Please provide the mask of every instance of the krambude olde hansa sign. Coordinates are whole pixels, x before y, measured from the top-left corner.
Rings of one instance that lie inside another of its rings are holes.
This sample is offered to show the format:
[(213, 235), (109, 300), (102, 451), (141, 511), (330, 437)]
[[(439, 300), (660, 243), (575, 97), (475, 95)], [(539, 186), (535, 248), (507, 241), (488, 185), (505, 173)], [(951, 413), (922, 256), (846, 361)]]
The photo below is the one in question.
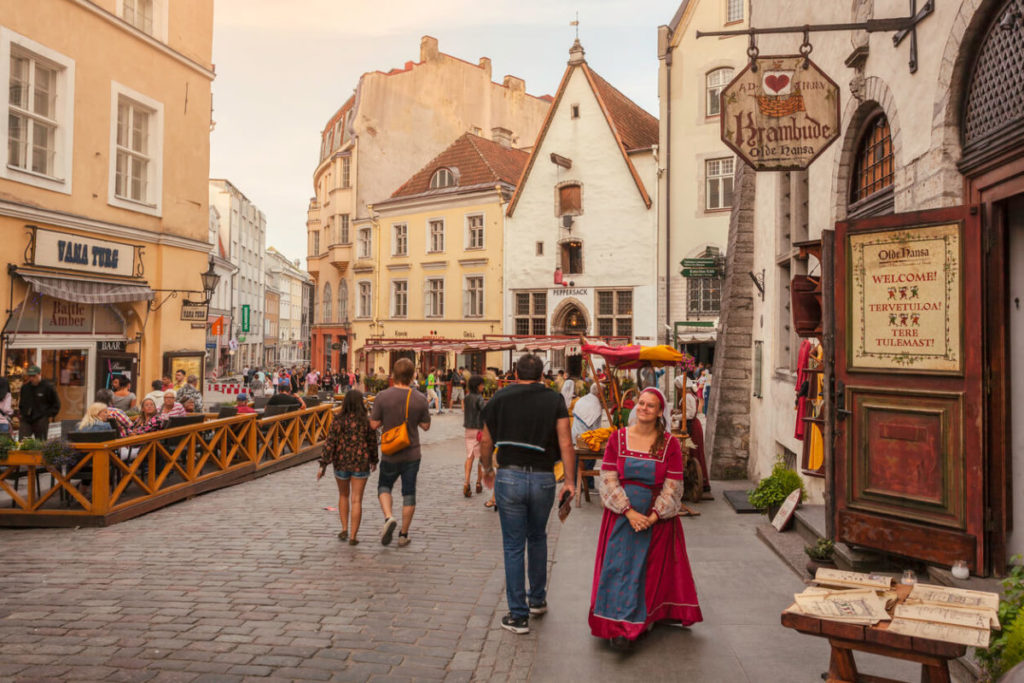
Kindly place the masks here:
[(839, 87), (811, 61), (801, 56), (770, 56), (756, 58), (756, 71), (749, 65), (721, 92), (721, 140), (757, 171), (804, 170), (840, 135)]

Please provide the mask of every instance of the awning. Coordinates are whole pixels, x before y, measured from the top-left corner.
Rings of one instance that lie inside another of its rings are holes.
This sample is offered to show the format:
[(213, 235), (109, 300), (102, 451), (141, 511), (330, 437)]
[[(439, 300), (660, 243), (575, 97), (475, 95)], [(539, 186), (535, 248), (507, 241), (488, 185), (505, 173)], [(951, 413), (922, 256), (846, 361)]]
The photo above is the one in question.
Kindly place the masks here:
[[(580, 338), (572, 336), (549, 336), (487, 335), (485, 339), (466, 340), (434, 337), (415, 339), (388, 339), (380, 338), (368, 340), (359, 350), (365, 352), (407, 351), (430, 352), (451, 352), (462, 353), (474, 351), (548, 351), (581, 346)], [(619, 341), (625, 342), (624, 338)]]
[(717, 334), (715, 330), (713, 330), (699, 332), (695, 331), (681, 332), (676, 340), (678, 344), (694, 344), (715, 342)]
[(32, 286), (34, 290), (45, 295), (63, 300), (86, 304), (108, 304), (150, 300), (154, 298), (154, 291), (148, 285), (123, 283), (89, 279), (82, 276), (76, 276), (76, 279), (67, 279), (34, 274), (20, 273), (21, 277)]

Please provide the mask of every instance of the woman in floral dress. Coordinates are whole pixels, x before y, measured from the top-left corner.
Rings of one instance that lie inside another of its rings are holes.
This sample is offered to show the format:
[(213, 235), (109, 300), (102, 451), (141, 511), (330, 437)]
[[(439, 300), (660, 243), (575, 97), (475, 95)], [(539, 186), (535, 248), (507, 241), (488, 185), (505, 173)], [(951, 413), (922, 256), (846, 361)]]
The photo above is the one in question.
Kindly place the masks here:
[(682, 525), (678, 517), (682, 492), (682, 457), (679, 442), (667, 432), (664, 416), (665, 398), (657, 389), (647, 388), (637, 398), (637, 424), (612, 433), (601, 466), (601, 494), (604, 510), (596, 559), (589, 622), (593, 635), (609, 640), (613, 647), (624, 648), (659, 621), (686, 626), (703, 620), (686, 551)]
[(353, 545), (358, 544), (357, 536), (361, 519), (363, 494), (370, 472), (375, 470), (378, 462), (378, 442), (376, 430), (371, 429), (362, 393), (353, 389), (346, 394), (339, 414), (334, 417), (321, 455), (317, 481), (323, 476), (328, 465), (332, 466), (339, 493), (338, 510), (342, 529), (338, 534), (339, 539)]

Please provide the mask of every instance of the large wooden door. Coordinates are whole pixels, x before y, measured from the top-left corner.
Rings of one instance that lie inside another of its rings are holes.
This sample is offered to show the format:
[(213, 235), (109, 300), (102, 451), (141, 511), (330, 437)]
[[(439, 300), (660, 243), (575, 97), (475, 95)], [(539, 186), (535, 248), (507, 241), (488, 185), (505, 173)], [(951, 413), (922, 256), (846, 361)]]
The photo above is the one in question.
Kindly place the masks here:
[(976, 207), (956, 207), (836, 223), (835, 241), (836, 380), (835, 529), (840, 541), (945, 565), (964, 559), (975, 574), (985, 570), (985, 500), (983, 424), (981, 227)]

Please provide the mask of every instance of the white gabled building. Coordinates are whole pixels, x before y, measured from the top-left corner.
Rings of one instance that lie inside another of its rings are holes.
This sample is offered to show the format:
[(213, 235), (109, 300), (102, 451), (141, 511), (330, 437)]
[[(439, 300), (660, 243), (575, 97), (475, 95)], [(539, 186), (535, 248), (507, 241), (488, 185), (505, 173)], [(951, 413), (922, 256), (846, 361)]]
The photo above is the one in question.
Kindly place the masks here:
[[(640, 344), (654, 344), (663, 338), (664, 312), (657, 304), (664, 280), (663, 265), (658, 257), (658, 228), (656, 196), (658, 121), (589, 68), (578, 39), (570, 50), (570, 60), (518, 188), (507, 209), (504, 249), (504, 332), (512, 334), (583, 334), (593, 336), (625, 336)], [(565, 358), (564, 352), (555, 352), (549, 359), (552, 369), (578, 370), (579, 357)]]

